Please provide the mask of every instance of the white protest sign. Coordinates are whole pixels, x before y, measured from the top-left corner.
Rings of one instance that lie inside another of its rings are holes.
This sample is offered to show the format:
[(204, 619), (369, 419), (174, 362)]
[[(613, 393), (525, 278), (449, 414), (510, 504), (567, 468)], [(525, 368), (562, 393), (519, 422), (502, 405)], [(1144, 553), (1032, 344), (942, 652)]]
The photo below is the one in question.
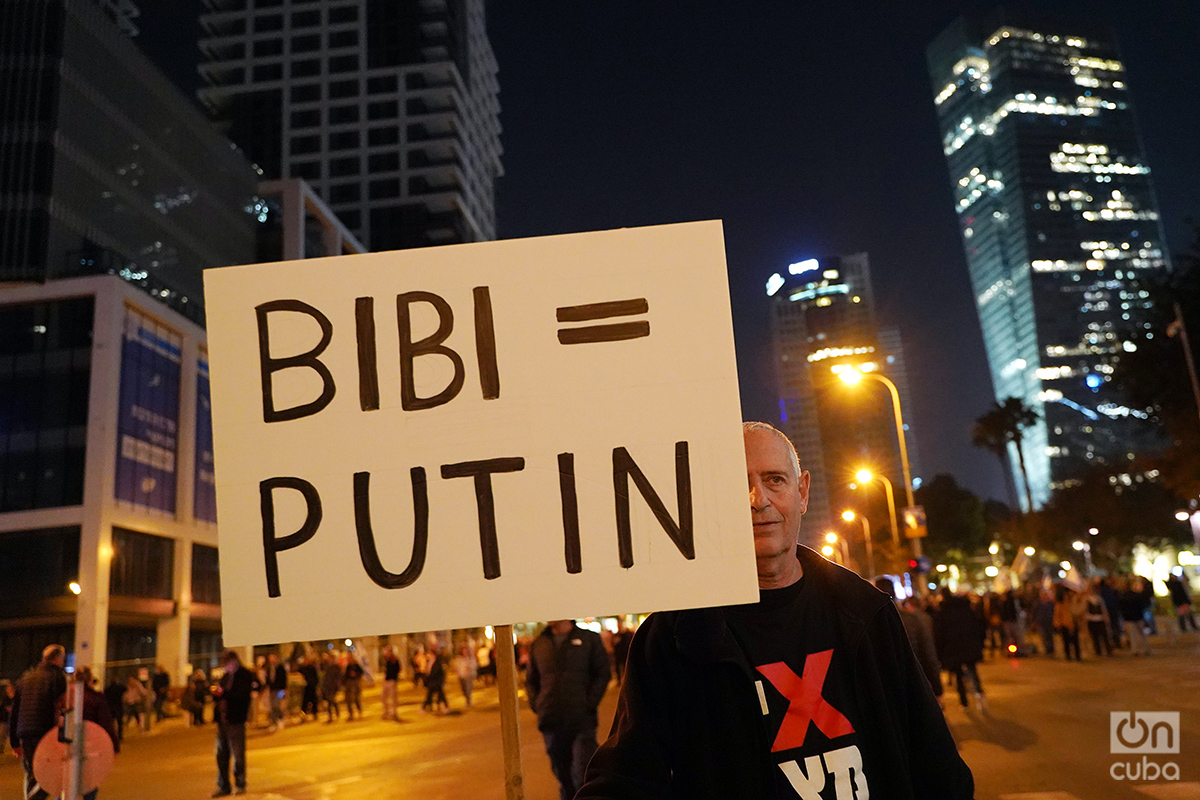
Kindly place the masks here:
[(755, 601), (758, 597), (722, 232), (717, 221), (213, 269), (205, 272), (219, 529), (223, 630), (228, 645), (420, 631)]

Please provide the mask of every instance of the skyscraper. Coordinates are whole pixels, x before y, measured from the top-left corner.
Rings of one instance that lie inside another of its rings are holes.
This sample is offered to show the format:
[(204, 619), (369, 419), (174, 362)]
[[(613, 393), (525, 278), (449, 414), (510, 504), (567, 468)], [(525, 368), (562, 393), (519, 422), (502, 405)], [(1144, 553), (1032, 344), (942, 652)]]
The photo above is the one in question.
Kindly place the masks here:
[(501, 173), (497, 65), (486, 35), (483, 0), (206, 0), (201, 71), (209, 86), (201, 90), (201, 98), (267, 178), (300, 177), (308, 181), (348, 227), (373, 250), (480, 241), (495, 238), (494, 182)]
[(1157, 434), (1145, 409), (1131, 408), (1110, 381), (1116, 361), (1137, 345), (1130, 338), (1146, 324), (1146, 277), (1168, 267), (1152, 184), (1133, 113), (1124, 69), (1113, 38), (1087, 21), (1026, 20), (1001, 10), (986, 19), (959, 19), (939, 35), (927, 52), (945, 153), (954, 190), (959, 223), (997, 400), (1018, 397), (1039, 414), (1040, 422), (1025, 432), (1024, 456), (1034, 505), (1043, 503), (1053, 488), (1068, 485), (1093, 465), (1121, 473), (1138, 452), (1155, 447)]
[(866, 467), (889, 478), (898, 492), (902, 492), (903, 480), (891, 402), (877, 383), (850, 388), (837, 379), (831, 367), (840, 363), (870, 364), (895, 382), (907, 407), (908, 384), (899, 350), (899, 333), (893, 328), (881, 329), (877, 322), (867, 253), (803, 260), (772, 276), (766, 286), (771, 302), (772, 334), (781, 428), (795, 444), (802, 465), (811, 472), (813, 481), (805, 526), (809, 539), (830, 529), (837, 514), (850, 505), (862, 510), (863, 496), (850, 494), (849, 485), (858, 469)]

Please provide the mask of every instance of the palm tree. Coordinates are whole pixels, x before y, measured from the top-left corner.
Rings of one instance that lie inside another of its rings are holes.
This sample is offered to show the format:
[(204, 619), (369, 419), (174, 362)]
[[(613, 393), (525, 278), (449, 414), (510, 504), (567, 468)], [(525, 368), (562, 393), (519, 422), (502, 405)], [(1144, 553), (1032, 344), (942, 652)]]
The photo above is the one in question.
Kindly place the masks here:
[(1003, 462), (1010, 442), (1015, 445), (1027, 503), (1027, 509), (1033, 511), (1033, 501), (1022, 448), (1023, 431), (1035, 424), (1039, 418), (1038, 414), (1017, 397), (1008, 397), (1002, 403), (997, 402), (983, 415), (976, 420), (972, 435), (972, 442), (975, 446), (985, 448), (996, 454)]

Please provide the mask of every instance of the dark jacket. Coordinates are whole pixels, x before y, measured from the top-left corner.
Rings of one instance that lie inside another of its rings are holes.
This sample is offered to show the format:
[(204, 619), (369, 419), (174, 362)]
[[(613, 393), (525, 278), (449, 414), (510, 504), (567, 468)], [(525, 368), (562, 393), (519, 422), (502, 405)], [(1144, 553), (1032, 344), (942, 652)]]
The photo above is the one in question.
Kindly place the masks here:
[(597, 726), (597, 708), (605, 693), (611, 674), (610, 660), (600, 635), (573, 625), (556, 648), (552, 631), (548, 627), (532, 642), (526, 677), (526, 687), (531, 706), (537, 714), (539, 730), (584, 730)]
[(252, 692), (258, 688), (258, 683), (253, 673), (243, 666), (232, 672), (228, 672), (221, 677), (219, 684), (220, 691), (214, 715), (219, 722), (236, 725), (245, 723), (248, 718)]
[(57, 714), (67, 686), (65, 672), (54, 664), (43, 663), (25, 673), (17, 683), (10, 713), (9, 736), (11, 745), (15, 748), (21, 746), (21, 739), (39, 738), (57, 725)]
[(963, 665), (976, 664), (983, 660), (983, 646), (987, 625), (983, 618), (971, 605), (968, 599), (958, 596), (948, 596), (944, 600), (934, 621), (934, 637), (939, 660), (946, 671), (957, 672)]
[[(725, 608), (711, 608), (653, 614), (635, 635), (612, 733), (590, 762), (586, 781), (575, 800), (662, 798), (774, 798), (776, 766), (770, 756), (772, 732), (766, 730), (754, 684), (757, 679), (726, 623)], [(862, 708), (869, 709), (858, 732), (863, 761), (873, 778), (870, 785), (871, 800), (959, 800), (973, 797), (972, 774), (959, 756), (936, 701), (913, 654), (893, 602), (862, 579), (801, 546), (799, 556), (810, 589), (823, 594), (837, 610), (832, 625), (855, 665), (854, 691)]]
[(117, 727), (111, 714), (105, 696), (90, 687), (84, 686), (83, 720), (94, 722), (104, 729), (111, 739), (114, 747), (114, 752), (120, 753), (120, 742), (118, 736)]

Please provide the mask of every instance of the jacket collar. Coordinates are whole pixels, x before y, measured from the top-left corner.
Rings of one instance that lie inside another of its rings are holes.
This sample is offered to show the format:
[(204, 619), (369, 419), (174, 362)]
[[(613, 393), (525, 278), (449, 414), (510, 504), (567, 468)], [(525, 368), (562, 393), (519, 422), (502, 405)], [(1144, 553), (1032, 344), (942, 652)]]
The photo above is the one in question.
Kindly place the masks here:
[[(808, 590), (829, 597), (837, 612), (835, 622), (839, 627), (844, 641), (854, 641), (863, 633), (867, 620), (889, 602), (888, 597), (852, 572), (829, 561), (806, 546), (799, 545), (796, 553), (803, 569), (803, 580), (809, 582)], [(685, 657), (700, 662), (733, 662), (748, 671), (750, 667), (726, 622), (725, 607), (680, 610), (674, 620), (673, 632), (676, 646)]]

